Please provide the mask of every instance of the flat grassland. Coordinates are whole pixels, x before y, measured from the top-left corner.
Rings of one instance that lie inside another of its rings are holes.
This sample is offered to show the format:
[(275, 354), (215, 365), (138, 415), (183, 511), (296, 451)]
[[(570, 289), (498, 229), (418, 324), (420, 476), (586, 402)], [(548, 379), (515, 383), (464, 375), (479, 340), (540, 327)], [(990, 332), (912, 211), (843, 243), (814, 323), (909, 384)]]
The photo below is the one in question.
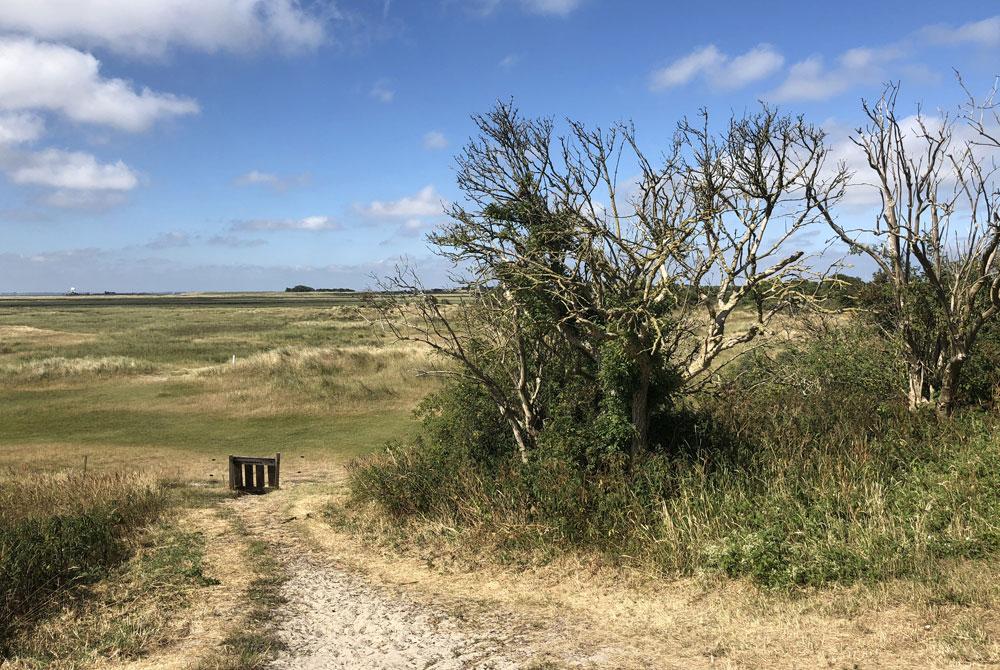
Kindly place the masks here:
[(277, 451), (315, 463), (338, 462), (409, 434), (413, 428), (412, 409), (434, 382), (415, 374), (427, 355), (421, 350), (384, 341), (360, 315), (358, 299), (350, 294), (241, 294), (233, 295), (0, 298), (0, 406), (4, 407), (0, 431), (0, 462), (7, 467), (41, 472), (82, 469), (85, 455), (91, 470), (134, 469), (158, 476), (209, 482), (225, 476), (225, 456), (231, 453), (269, 453)]
[[(14, 488), (9, 499), (54, 515), (51, 491), (75, 482), (87, 462), (87, 482), (101, 473), (138, 472), (136, 479), (172, 482), (155, 490), (170, 508), (144, 531), (128, 537), (131, 557), (73, 581), (35, 608), (4, 644), (0, 629), (0, 666), (7, 668), (182, 668), (225, 670), (264, 668), (302, 650), (299, 637), (319, 618), (317, 649), (328, 650), (347, 640), (368, 640), (349, 665), (316, 667), (387, 667), (353, 662), (379, 645), (437, 652), (440, 639), (468, 650), (484, 644), (532, 656), (531, 668), (598, 667), (636, 668), (981, 667), (1000, 660), (996, 566), (960, 561), (942, 577), (788, 593), (762, 591), (743, 581), (704, 577), (666, 581), (638, 570), (614, 570), (584, 555), (555, 558), (551, 565), (503, 566), (455, 551), (456, 530), (441, 526), (378, 531), (381, 519), (347, 520), (343, 463), (417, 431), (412, 409), (435, 387), (434, 378), (417, 374), (429, 362), (426, 350), (386, 339), (366, 321), (358, 297), (342, 294), (0, 298), (0, 478), (0, 482), (39, 482), (34, 499)], [(266, 454), (283, 453), (283, 491), (234, 499), (224, 491), (227, 454)], [(122, 487), (121, 481), (97, 479), (92, 486)], [(20, 523), (17, 513), (5, 522), (0, 495), (0, 525)]]

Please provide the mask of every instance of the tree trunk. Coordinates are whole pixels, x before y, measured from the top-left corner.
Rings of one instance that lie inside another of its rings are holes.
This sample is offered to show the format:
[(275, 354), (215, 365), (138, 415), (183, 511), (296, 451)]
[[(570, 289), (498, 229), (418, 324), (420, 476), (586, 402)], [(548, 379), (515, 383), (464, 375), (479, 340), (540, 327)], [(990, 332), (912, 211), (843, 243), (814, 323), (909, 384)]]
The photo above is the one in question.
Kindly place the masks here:
[(908, 380), (908, 404), (910, 410), (914, 410), (928, 401), (925, 391), (924, 374), (922, 367), (919, 363), (911, 363), (908, 366), (907, 374)]
[(942, 416), (951, 416), (954, 411), (956, 403), (961, 370), (964, 360), (964, 356), (953, 358), (946, 364), (942, 377), (940, 393), (938, 397), (937, 408), (938, 414)]
[(525, 431), (516, 420), (508, 416), (507, 418), (516, 442), (521, 462), (526, 464), (528, 462), (529, 438)]

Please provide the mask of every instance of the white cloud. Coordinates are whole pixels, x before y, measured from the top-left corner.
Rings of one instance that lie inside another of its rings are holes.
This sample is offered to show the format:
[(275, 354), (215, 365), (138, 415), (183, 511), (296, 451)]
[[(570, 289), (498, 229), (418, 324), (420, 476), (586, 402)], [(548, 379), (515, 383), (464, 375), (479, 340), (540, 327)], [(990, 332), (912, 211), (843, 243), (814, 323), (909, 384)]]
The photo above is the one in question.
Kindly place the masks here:
[(152, 240), (143, 246), (150, 249), (164, 249), (190, 246), (191, 238), (187, 233), (174, 231), (162, 233)]
[(774, 90), (765, 96), (770, 100), (778, 102), (797, 100), (826, 100), (847, 90), (854, 85), (877, 83), (886, 79), (886, 66), (900, 59), (904, 54), (902, 48), (894, 46), (880, 48), (856, 48), (843, 52), (832, 67), (827, 67), (821, 57), (814, 56), (792, 65), (786, 79)]
[(663, 90), (688, 83), (699, 77), (705, 77), (713, 88), (726, 89), (737, 88), (766, 77), (780, 69), (784, 62), (784, 57), (768, 44), (760, 44), (742, 54), (732, 57), (723, 53), (713, 44), (698, 49), (653, 72), (650, 79), (650, 89), (655, 90)]
[(378, 80), (373, 86), (369, 93), (371, 97), (383, 103), (389, 103), (394, 100), (395, 92), (394, 90), (390, 88), (387, 80)]
[(316, 232), (323, 231), (337, 230), (341, 227), (327, 216), (309, 216), (299, 219), (260, 219), (235, 221), (230, 228), (234, 231), (312, 231)]
[(1000, 45), (1000, 16), (994, 16), (978, 21), (971, 22), (955, 27), (943, 25), (928, 26), (921, 31), (922, 35), (934, 43), (950, 45), (961, 44), (973, 44), (983, 46), (992, 47)]
[(283, 176), (273, 173), (252, 170), (238, 177), (233, 181), (240, 186), (264, 186), (278, 192), (283, 192), (289, 189), (307, 184), (311, 178), (309, 174), (305, 173), (297, 175)]
[(63, 209), (89, 210), (102, 211), (122, 204), (125, 200), (125, 194), (121, 191), (97, 190), (72, 190), (60, 189), (49, 193), (40, 199), (41, 203), (48, 206)]
[(654, 72), (651, 78), (651, 89), (660, 90), (688, 83), (698, 75), (720, 65), (726, 59), (713, 44), (696, 50), (689, 54)]
[(412, 196), (406, 196), (394, 201), (373, 201), (361, 210), (363, 214), (371, 218), (380, 219), (404, 219), (411, 220), (429, 216), (440, 216), (443, 212), (442, 199), (433, 186), (429, 184)]
[(442, 132), (434, 130), (425, 134), (423, 138), (423, 145), (425, 149), (432, 150), (439, 150), (447, 148), (448, 144), (448, 140)]
[[(159, 55), (173, 45), (208, 52), (225, 51), (242, 52), (269, 46), (292, 50), (316, 48), (325, 41), (325, 28), (322, 18), (306, 11), (299, 0), (71, 0), (4, 0), (0, 5), (0, 29), (85, 46), (99, 46), (130, 54)], [(336, 15), (334, 6), (329, 5), (326, 14)]]
[(764, 78), (776, 72), (784, 63), (784, 57), (774, 49), (771, 45), (761, 44), (731, 60), (720, 74), (717, 84), (726, 88), (736, 88)]
[(10, 110), (44, 109), (61, 113), (73, 121), (107, 125), (123, 130), (135, 132), (145, 130), (160, 118), (198, 113), (199, 107), (194, 100), (156, 92), (147, 88), (137, 91), (125, 80), (103, 78), (100, 73), (100, 62), (91, 55), (66, 46), (39, 42), (32, 39), (0, 37), (0, 108)]
[(520, 60), (520, 56), (516, 54), (508, 54), (499, 61), (498, 66), (502, 69), (507, 70), (511, 70), (517, 65)]
[(471, 0), (449, 0), (455, 4), (461, 4), (473, 12), (482, 16), (488, 16), (494, 13), (503, 5), (512, 6), (519, 6), (522, 10), (532, 14), (565, 17), (581, 6), (583, 0)]
[(9, 113), (0, 115), (0, 145), (10, 145), (35, 141), (41, 136), (44, 130), (44, 121), (36, 115), (28, 113)]
[(13, 183), (25, 185), (39, 185), (62, 189), (86, 191), (127, 191), (132, 189), (138, 184), (138, 179), (134, 172), (121, 161), (105, 164), (99, 163), (93, 155), (81, 152), (69, 152), (57, 149), (50, 148), (41, 151), (18, 156), (15, 164), (8, 167), (7, 174)]
[(522, 6), (528, 11), (536, 14), (566, 16), (580, 6), (582, 0), (521, 0)]

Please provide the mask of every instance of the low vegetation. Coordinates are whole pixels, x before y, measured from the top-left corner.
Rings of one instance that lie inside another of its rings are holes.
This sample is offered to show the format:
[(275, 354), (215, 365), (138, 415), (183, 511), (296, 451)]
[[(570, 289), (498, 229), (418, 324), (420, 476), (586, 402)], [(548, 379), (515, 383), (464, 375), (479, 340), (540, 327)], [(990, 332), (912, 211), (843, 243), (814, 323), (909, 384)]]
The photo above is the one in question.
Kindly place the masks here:
[(0, 489), (0, 574), (5, 575), (0, 588), (0, 654), (19, 623), (30, 622), (32, 615), (44, 610), (49, 597), (69, 586), (99, 579), (130, 555), (133, 542), (141, 531), (159, 515), (166, 503), (160, 487), (134, 476), (124, 475), (106, 475), (96, 476), (70, 475), (36, 477), (24, 482), (6, 482)]
[(512, 561), (551, 556), (552, 549), (596, 551), (616, 563), (641, 564), (673, 576), (715, 572), (748, 577), (767, 587), (811, 586), (930, 576), (956, 558), (979, 559), (995, 556), (1000, 547), (1000, 445), (993, 416), (969, 412), (951, 422), (908, 415), (899, 383), (901, 372), (878, 342), (865, 349), (856, 331), (837, 332), (787, 350), (766, 365), (758, 359), (743, 364), (722, 397), (663, 419), (660, 430), (676, 431), (671, 446), (630, 463), (620, 459), (600, 459), (586, 453), (593, 426), (576, 425), (577, 435), (557, 435), (526, 466), (502, 456), (514, 447), (494, 440), (501, 428), (486, 397), (469, 385), (434, 395), (423, 407), (425, 431), (421, 440), (354, 463), (350, 474), (355, 498), (404, 523), (427, 521), (462, 530), (461, 541), (487, 548)]
[[(226, 454), (283, 452), (289, 477), (319, 477), (347, 458), (412, 433), (411, 410), (437, 381), (414, 377), (427, 355), (415, 346), (397, 346), (376, 336), (358, 313), (358, 300), (335, 294), (315, 305), (284, 294), (276, 296), (203, 296), (139, 297), (48, 298), (0, 300), (0, 402), (5, 407), (0, 429), (0, 575), (0, 658), (13, 668), (86, 667), (103, 660), (145, 658), (184, 637), (185, 620), (215, 579), (202, 563), (212, 550), (200, 529), (208, 510), (225, 498)], [(231, 551), (248, 551), (255, 571), (247, 584), (253, 603), (247, 615), (259, 630), (276, 605), (282, 575), (263, 542), (238, 540)], [(204, 661), (204, 667), (263, 667), (277, 642), (265, 632), (258, 636), (232, 635)]]

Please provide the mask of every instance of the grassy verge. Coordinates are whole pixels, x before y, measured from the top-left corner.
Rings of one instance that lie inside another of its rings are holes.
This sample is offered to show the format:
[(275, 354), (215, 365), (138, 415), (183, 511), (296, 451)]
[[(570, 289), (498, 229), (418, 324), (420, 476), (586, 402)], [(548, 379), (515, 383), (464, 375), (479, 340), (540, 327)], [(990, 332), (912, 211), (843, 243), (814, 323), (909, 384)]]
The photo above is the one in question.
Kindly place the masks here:
[(112, 572), (102, 581), (66, 592), (50, 609), (47, 618), (15, 638), (11, 644), (10, 662), (13, 667), (36, 668), (76, 667), (104, 659), (136, 660), (179, 636), (181, 623), (174, 615), (189, 605), (198, 589), (219, 583), (204, 573), (205, 539), (200, 533), (185, 531), (170, 523), (159, 523), (146, 532), (133, 559)]
[(744, 452), (707, 460), (652, 456), (634, 469), (588, 473), (558, 458), (541, 458), (525, 467), (512, 463), (491, 468), (429, 448), (401, 448), (353, 464), (350, 483), (356, 500), (403, 524), (456, 528), (463, 541), (503, 560), (521, 561), (571, 549), (595, 552), (617, 563), (642, 564), (669, 576), (714, 572), (748, 578), (769, 589), (932, 576), (945, 560), (991, 558), (1000, 549), (1000, 447), (991, 424), (971, 419), (957, 435), (952, 430), (858, 445), (845, 451), (775, 449)]
[(0, 584), (0, 653), (4, 650), (12, 634), (46, 608), (52, 596), (72, 585), (94, 582), (128, 557), (132, 542), (146, 525), (156, 519), (166, 505), (165, 495), (159, 487), (134, 476), (112, 475), (89, 476), (39, 476), (26, 481), (12, 481), (0, 487), (0, 572), (4, 577)]

